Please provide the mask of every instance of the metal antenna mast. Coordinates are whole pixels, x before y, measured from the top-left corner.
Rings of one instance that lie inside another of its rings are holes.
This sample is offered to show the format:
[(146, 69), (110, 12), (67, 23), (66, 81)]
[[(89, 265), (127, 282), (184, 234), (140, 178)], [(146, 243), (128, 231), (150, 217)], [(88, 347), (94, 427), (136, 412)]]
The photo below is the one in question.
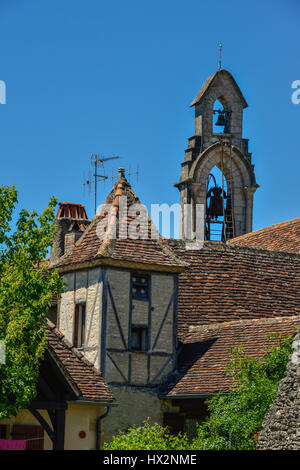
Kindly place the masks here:
[[(105, 175), (104, 166), (104, 162), (111, 160), (119, 159), (120, 157), (119, 156), (105, 157), (102, 155), (96, 154), (92, 154), (91, 161), (92, 164), (94, 168), (94, 172), (92, 176), (93, 178), (86, 181), (85, 184), (90, 185), (94, 184), (94, 212), (96, 215), (97, 205), (97, 183), (105, 180), (114, 178), (113, 176), (109, 177)], [(98, 169), (99, 165), (103, 170), (103, 174), (98, 175)]]

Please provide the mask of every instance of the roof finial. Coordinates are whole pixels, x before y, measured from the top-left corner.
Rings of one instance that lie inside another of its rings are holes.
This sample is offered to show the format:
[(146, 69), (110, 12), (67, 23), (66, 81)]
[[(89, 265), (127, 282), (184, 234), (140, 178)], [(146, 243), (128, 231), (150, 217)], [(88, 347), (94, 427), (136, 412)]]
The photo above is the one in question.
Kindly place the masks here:
[(121, 178), (125, 178), (125, 169), (124, 167), (120, 167), (118, 170), (119, 176)]
[(219, 58), (218, 69), (220, 72), (221, 68), (221, 64), (222, 48), (222, 42), (220, 42), (219, 45)]

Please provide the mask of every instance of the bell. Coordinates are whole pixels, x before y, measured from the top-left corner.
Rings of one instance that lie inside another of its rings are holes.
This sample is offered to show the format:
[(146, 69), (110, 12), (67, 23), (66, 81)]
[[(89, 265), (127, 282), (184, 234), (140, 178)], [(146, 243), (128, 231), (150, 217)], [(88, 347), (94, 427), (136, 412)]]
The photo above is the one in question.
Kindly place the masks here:
[(223, 113), (219, 113), (217, 121), (215, 124), (217, 126), (226, 126), (226, 121), (225, 114)]

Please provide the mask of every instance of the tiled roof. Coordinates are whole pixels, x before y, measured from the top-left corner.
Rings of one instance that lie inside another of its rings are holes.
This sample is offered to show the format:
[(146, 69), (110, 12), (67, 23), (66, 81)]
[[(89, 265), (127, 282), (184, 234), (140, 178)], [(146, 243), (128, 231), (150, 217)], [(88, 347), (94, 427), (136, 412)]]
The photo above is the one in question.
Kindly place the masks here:
[(108, 403), (112, 403), (114, 400), (113, 396), (108, 386), (105, 382), (100, 372), (84, 357), (82, 353), (69, 343), (61, 332), (56, 328), (54, 324), (48, 321), (47, 330), (47, 335), (48, 347), (60, 364), (66, 377), (73, 383), (80, 392), (80, 399), (90, 401)]
[(300, 290), (300, 256), (293, 254), (273, 252), (211, 242), (205, 242), (203, 248), (198, 250), (186, 250), (182, 241), (169, 240), (170, 244), (178, 256), (182, 257), (190, 266), (179, 275), (178, 308), (178, 339), (184, 338), (192, 326), (246, 319), (294, 315), (300, 314), (299, 294)]
[[(147, 236), (143, 238), (136, 239), (128, 237), (124, 238), (124, 228), (128, 229), (129, 224), (135, 220), (139, 214), (128, 215), (126, 223), (124, 223), (119, 210), (119, 201), (121, 196), (127, 196), (127, 211), (135, 204), (139, 204), (141, 209), (143, 206), (122, 173), (105, 202), (109, 208), (103, 215), (97, 215), (93, 218), (92, 222), (81, 237), (77, 242), (73, 251), (64, 255), (60, 259), (54, 266), (59, 267), (73, 265), (89, 261), (109, 259), (119, 261), (125, 261), (150, 265), (170, 267), (184, 267), (185, 263), (179, 259), (165, 241), (158, 233), (149, 217), (147, 218), (147, 222), (139, 228), (138, 235), (146, 234)], [(99, 227), (98, 223), (102, 226), (107, 225), (106, 238), (100, 239), (97, 233)], [(156, 239), (151, 239), (151, 230), (156, 231), (157, 235)], [(110, 236), (116, 231), (116, 240)]]
[(230, 378), (226, 373), (226, 366), (230, 358), (229, 350), (233, 346), (243, 345), (245, 353), (254, 357), (261, 357), (266, 347), (274, 343), (274, 338), (266, 339), (267, 333), (280, 333), (292, 336), (300, 322), (300, 315), (291, 317), (277, 317), (270, 319), (263, 319), (221, 323), (212, 325), (205, 325), (197, 327), (185, 337), (179, 360), (178, 374), (169, 385), (166, 394), (171, 397), (183, 395), (207, 395), (221, 391), (228, 391), (232, 384)]
[(292, 220), (270, 226), (232, 239), (227, 242), (227, 244), (239, 246), (246, 246), (251, 248), (255, 248), (269, 250), (296, 253), (300, 254), (300, 217)]

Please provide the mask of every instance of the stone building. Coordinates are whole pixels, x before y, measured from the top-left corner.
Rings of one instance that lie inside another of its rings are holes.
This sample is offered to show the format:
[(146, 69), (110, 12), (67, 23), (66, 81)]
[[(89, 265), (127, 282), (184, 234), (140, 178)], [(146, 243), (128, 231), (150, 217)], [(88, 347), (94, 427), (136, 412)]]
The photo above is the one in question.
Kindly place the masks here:
[[(117, 410), (112, 410), (106, 419), (105, 426), (106, 435), (110, 435), (123, 427), (151, 416), (156, 421), (162, 421), (164, 403), (157, 398), (157, 389), (160, 384), (176, 367), (177, 331), (177, 306), (178, 274), (186, 267), (186, 263), (180, 259), (160, 236), (154, 239), (148, 236), (153, 228), (148, 217), (137, 233), (141, 236), (146, 233), (147, 238), (129, 239), (126, 234), (123, 238), (120, 230), (127, 231), (131, 217), (124, 225), (120, 219), (119, 202), (121, 197), (126, 197), (128, 214), (136, 203), (139, 211), (144, 210), (121, 170), (117, 182), (106, 200), (107, 210), (106, 215), (96, 215), (81, 237), (75, 244), (73, 250), (67, 252), (54, 264), (64, 276), (67, 287), (60, 300), (56, 320), (60, 330), (64, 332), (67, 339), (83, 350), (85, 355), (102, 373), (105, 380), (113, 390), (114, 397), (119, 405)], [(98, 235), (101, 224), (107, 228), (107, 237), (101, 240)], [(117, 239), (109, 238), (109, 232), (118, 231)], [(67, 231), (65, 237), (70, 236)]]
[[(133, 424), (139, 424), (148, 417), (154, 422), (166, 425), (174, 432), (183, 431), (192, 432), (196, 423), (206, 415), (205, 399), (213, 393), (228, 390), (230, 383), (225, 371), (231, 345), (244, 344), (246, 353), (260, 356), (267, 344), (266, 334), (270, 332), (294, 333), (299, 321), (300, 255), (300, 219), (252, 233), (253, 196), (257, 187), (251, 155), (248, 151), (248, 140), (242, 137), (242, 117), (247, 104), (232, 75), (223, 69), (208, 78), (192, 104), (195, 108), (195, 135), (189, 139), (178, 187), (182, 206), (183, 235), (197, 231), (198, 217), (204, 228), (205, 241), (202, 250), (188, 240), (165, 239), (160, 236), (125, 176), (124, 169), (120, 169), (119, 176), (102, 209), (89, 221), (81, 204), (61, 203), (56, 222), (58, 229), (51, 253), (50, 269), (57, 268), (66, 281), (66, 288), (51, 316), (60, 331), (99, 370), (112, 391), (118, 406), (112, 407), (105, 420), (105, 439)], [(222, 174), (219, 182), (214, 175), (214, 167)], [(183, 204), (190, 204), (190, 213), (185, 212)], [(197, 204), (202, 204), (203, 212), (197, 213)], [(222, 109), (213, 109), (217, 99)], [(223, 130), (215, 132), (215, 124)], [(122, 200), (125, 196), (125, 212)]]
[[(181, 165), (182, 169), (180, 181), (176, 185), (180, 191), (180, 198), (181, 206), (188, 204), (192, 205), (191, 221), (185, 221), (186, 212), (182, 210), (182, 228), (189, 229), (186, 225), (192, 225), (191, 230), (195, 232), (197, 219), (196, 204), (207, 205), (208, 179), (213, 168), (217, 167), (221, 171), (223, 180), (223, 187), (226, 180), (226, 208), (223, 200), (223, 209), (226, 220), (224, 235), (224, 240), (252, 231), (253, 207), (253, 197), (258, 185), (255, 180), (254, 167), (252, 163), (252, 157), (248, 150), (248, 139), (242, 138), (243, 122), (243, 111), (248, 105), (232, 75), (227, 70), (219, 70), (208, 78), (190, 106), (195, 108), (195, 134), (188, 139), (188, 147), (185, 152), (185, 160)], [(224, 128), (219, 130), (213, 123), (215, 113), (219, 116), (216, 125)], [(206, 222), (206, 238), (211, 240), (209, 227)], [(213, 109), (217, 101), (222, 109)], [(218, 223), (218, 220), (210, 221), (209, 225)], [(204, 217), (208, 215), (207, 206)]]

